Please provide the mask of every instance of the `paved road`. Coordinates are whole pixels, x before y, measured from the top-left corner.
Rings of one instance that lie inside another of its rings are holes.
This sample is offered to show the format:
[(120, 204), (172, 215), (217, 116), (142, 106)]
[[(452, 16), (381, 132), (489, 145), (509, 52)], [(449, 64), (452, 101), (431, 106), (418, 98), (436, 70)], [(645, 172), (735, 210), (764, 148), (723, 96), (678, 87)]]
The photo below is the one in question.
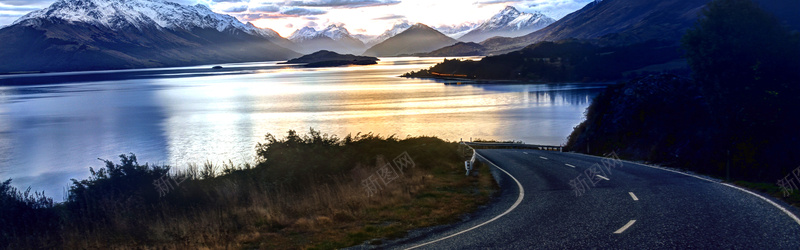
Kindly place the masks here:
[[(570, 153), (520, 149), (478, 149), (478, 155), (494, 164), (493, 173), (499, 180), (501, 194), (488, 206), (462, 223), (414, 232), (408, 238), (379, 247), (391, 248), (450, 249), (496, 248), (511, 249), (585, 249), (589, 248), (616, 249), (690, 248), (697, 249), (800, 249), (800, 221), (771, 202), (742, 190), (710, 180), (628, 162), (602, 169), (603, 173), (593, 174), (591, 181), (586, 178), (587, 169), (602, 165), (602, 158)], [(589, 188), (579, 196), (569, 183), (580, 175)], [(798, 210), (791, 208), (787, 210), (796, 214)]]

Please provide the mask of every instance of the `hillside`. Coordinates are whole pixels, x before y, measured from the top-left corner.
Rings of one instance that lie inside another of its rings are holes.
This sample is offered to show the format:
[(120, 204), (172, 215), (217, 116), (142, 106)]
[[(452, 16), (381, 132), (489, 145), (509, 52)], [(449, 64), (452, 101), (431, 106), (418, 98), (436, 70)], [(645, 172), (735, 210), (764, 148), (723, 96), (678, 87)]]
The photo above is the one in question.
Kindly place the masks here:
[[(555, 41), (572, 38), (589, 40), (602, 45), (624, 45), (638, 43), (654, 39), (670, 41), (677, 43), (685, 32), (694, 24), (709, 0), (607, 0), (599, 2), (593, 2), (546, 27), (525, 36), (514, 38), (492, 38), (480, 43), (488, 49), (490, 54), (497, 54), (510, 52), (540, 41)], [(762, 8), (774, 14), (786, 24), (796, 29), (800, 28), (800, 8), (800, 1), (792, 0), (755, 0)]]
[(458, 41), (447, 36), (423, 24), (416, 24), (401, 33), (382, 42), (369, 49), (363, 54), (369, 56), (378, 56), (380, 57), (406, 55), (429, 52), (437, 49), (457, 43)]
[(133, 0), (115, 4), (107, 0), (59, 0), (47, 8), (33, 12), (19, 19), (15, 23), (0, 30), (0, 62), (0, 72), (39, 71), (65, 71), (159, 67), (287, 59), (299, 54), (270, 42), (272, 32), (241, 23), (231, 16), (218, 14), (201, 5), (186, 6), (159, 0)]

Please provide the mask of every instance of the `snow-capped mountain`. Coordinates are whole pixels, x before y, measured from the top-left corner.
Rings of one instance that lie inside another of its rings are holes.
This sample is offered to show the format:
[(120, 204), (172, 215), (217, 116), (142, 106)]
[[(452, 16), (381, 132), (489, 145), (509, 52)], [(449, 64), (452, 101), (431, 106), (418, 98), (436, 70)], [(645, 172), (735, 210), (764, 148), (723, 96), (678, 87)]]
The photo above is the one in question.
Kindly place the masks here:
[(543, 28), (557, 21), (539, 12), (531, 13), (524, 13), (511, 6), (507, 6), (504, 10), (494, 16), (463, 36), (458, 39), (462, 41), (473, 42), (480, 42), (484, 40), (495, 36), (514, 37), (523, 36)]
[(444, 25), (433, 27), (435, 29), (452, 38), (459, 38), (463, 36), (478, 27), (481, 23), (473, 23), (469, 22), (465, 23), (453, 25)]
[(363, 42), (351, 35), (349, 31), (342, 25), (332, 24), (321, 30), (317, 30), (312, 27), (305, 27), (295, 31), (288, 39), (297, 44), (296, 51), (307, 54), (322, 50), (327, 50), (345, 54), (361, 54), (366, 48)]
[(406, 30), (412, 26), (410, 23), (406, 22), (402, 22), (396, 24), (391, 28), (385, 31), (385, 32), (371, 40), (367, 43), (367, 47), (371, 47), (399, 34)]
[(232, 16), (216, 13), (204, 5), (188, 6), (162, 0), (58, 0), (49, 7), (29, 13), (13, 23), (37, 27), (41, 19), (58, 19), (70, 22), (78, 22), (96, 25), (118, 31), (129, 28), (134, 28), (140, 30), (147, 28), (168, 29), (172, 30), (179, 29), (187, 30), (198, 29), (215, 29), (221, 32), (232, 32), (239, 31), (268, 38), (281, 37), (275, 30), (258, 28), (251, 24), (244, 24)]
[(280, 42), (280, 36), (272, 30), (258, 28), (251, 24), (242, 23), (232, 16), (215, 13), (203, 5), (187, 6), (161, 0), (58, 0), (49, 7), (32, 12), (20, 18), (11, 25), (0, 29), (0, 61), (13, 63), (0, 64), (0, 72), (21, 71), (60, 71), (177, 66), (217, 63), (274, 60), (285, 60), (299, 54), (271, 41)]

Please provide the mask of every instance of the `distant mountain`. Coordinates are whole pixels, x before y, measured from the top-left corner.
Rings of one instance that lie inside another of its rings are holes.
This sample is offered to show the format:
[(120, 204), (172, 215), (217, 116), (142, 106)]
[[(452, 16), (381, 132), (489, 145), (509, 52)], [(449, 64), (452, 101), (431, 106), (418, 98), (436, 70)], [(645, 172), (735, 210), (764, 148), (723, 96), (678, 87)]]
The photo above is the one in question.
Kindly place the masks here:
[(204, 5), (189, 6), (158, 0), (59, 0), (46, 8), (32, 12), (22, 17), (9, 26), (0, 29), (0, 62), (0, 72), (33, 71), (65, 71), (175, 66), (235, 62), (275, 60), (283, 60), (299, 54), (272, 42), (280, 40), (274, 31), (244, 24), (231, 16), (214, 13)]
[(426, 25), (422, 24), (415, 24), (406, 30), (368, 49), (364, 54), (370, 56), (391, 56), (406, 55), (429, 52), (439, 48), (455, 44), (457, 41)]
[(566, 16), (552, 24), (528, 35), (512, 39), (494, 38), (481, 42), (484, 46), (496, 53), (508, 52), (522, 48), (530, 44), (541, 41), (555, 41), (569, 38), (602, 40), (601, 43), (615, 45), (622, 45), (636, 43), (654, 39), (678, 41), (688, 28), (693, 25), (702, 9), (709, 0), (607, 0), (599, 2), (591, 2), (581, 9)]
[(498, 36), (505, 37), (516, 37), (526, 35), (545, 27), (555, 22), (556, 20), (538, 12), (534, 13), (524, 13), (511, 6), (507, 6), (506, 8), (463, 36), (457, 39), (467, 42), (480, 42), (492, 37)]
[[(606, 0), (591, 2), (581, 9), (568, 15), (554, 23), (531, 34), (516, 38), (492, 38), (481, 43), (493, 54), (505, 53), (521, 49), (528, 45), (542, 41), (556, 41), (571, 38), (592, 40), (601, 45), (628, 45), (654, 39), (678, 43), (686, 31), (693, 26), (702, 10), (710, 0)], [(797, 29), (800, 25), (800, 1), (794, 0), (754, 0), (764, 9), (774, 14), (786, 24)]]
[(296, 46), (296, 50), (302, 53), (311, 53), (316, 51), (325, 50), (348, 54), (359, 54), (367, 48), (362, 41), (352, 36), (344, 26), (334, 24), (318, 31), (311, 27), (305, 27), (294, 32), (289, 38)]
[(463, 36), (478, 27), (481, 23), (473, 23), (469, 22), (465, 23), (453, 25), (441, 25), (433, 28), (448, 36), (452, 38), (457, 39)]
[(371, 47), (375, 45), (385, 41), (390, 38), (395, 36), (400, 33), (406, 30), (412, 26), (410, 23), (406, 22), (401, 22), (403, 23), (398, 23), (396, 24), (391, 28), (380, 35), (369, 41), (367, 44), (368, 47)]

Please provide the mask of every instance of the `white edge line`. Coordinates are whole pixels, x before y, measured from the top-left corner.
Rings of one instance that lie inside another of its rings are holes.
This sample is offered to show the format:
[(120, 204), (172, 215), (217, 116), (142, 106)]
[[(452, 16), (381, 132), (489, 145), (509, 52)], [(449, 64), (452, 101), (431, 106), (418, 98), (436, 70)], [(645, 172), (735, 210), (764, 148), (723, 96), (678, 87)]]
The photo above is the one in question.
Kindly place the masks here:
[(598, 177), (607, 181), (611, 180), (601, 175), (595, 175)]
[(577, 168), (573, 165), (569, 164), (564, 164), (567, 166), (574, 168)]
[(800, 219), (792, 213), (783, 207), (769, 199), (750, 191), (736, 186), (725, 183), (719, 183), (721, 184), (729, 187), (734, 188), (739, 190), (750, 194), (760, 198), (765, 201), (769, 203), (783, 211), (785, 213), (797, 223), (800, 224)]
[(521, 184), (515, 177), (505, 170), (501, 168), (481, 155), (475, 152), (476, 155), (482, 158), (495, 167), (502, 171), (514, 180), (518, 186), (519, 190), (519, 195), (515, 203), (507, 210), (501, 214), (487, 221), (480, 224), (454, 234), (435, 240), (425, 243), (408, 248), (406, 249), (412, 249), (420, 247), (441, 241), (446, 239), (451, 238), (475, 229), (479, 227), (483, 226), (496, 220), (509, 213), (517, 207), (522, 202), (524, 195), (524, 190)]
[(631, 226), (637, 221), (635, 220), (631, 220), (627, 223), (621, 228), (614, 232), (614, 234), (620, 234), (630, 227)]
[[(742, 191), (760, 198), (766, 201), (779, 209), (785, 213), (799, 225), (800, 225), (800, 219), (782, 206), (760, 195), (745, 189), (732, 185), (712, 180), (702, 177), (691, 174), (678, 171), (661, 167), (656, 167), (629, 161), (625, 160), (619, 159), (621, 161), (636, 165), (643, 166), (651, 168), (680, 174), (706, 181), (721, 184)], [(598, 158), (602, 158), (604, 157), (592, 156), (594, 155), (579, 154), (579, 155), (594, 157)], [(577, 154), (579, 153), (571, 153), (573, 154)]]
[(632, 192), (629, 192), (630, 195), (634, 201), (638, 201), (639, 200), (637, 196)]

